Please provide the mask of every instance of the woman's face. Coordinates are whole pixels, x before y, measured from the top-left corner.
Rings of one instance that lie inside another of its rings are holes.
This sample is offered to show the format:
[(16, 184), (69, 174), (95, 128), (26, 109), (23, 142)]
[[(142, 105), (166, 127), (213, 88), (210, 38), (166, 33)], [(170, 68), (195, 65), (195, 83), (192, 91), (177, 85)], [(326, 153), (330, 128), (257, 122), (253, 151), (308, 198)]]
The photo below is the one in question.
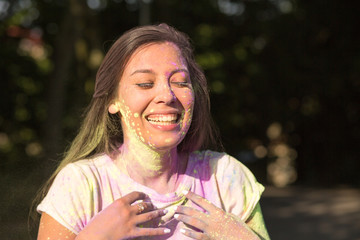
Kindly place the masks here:
[(120, 111), (125, 145), (135, 138), (155, 149), (164, 150), (176, 147), (184, 138), (190, 126), (191, 122), (194, 103), (194, 95), (188, 70), (185, 62), (177, 46), (172, 43), (167, 42), (145, 45), (136, 50), (129, 60), (121, 77), (116, 102), (109, 107), (109, 112), (113, 114)]

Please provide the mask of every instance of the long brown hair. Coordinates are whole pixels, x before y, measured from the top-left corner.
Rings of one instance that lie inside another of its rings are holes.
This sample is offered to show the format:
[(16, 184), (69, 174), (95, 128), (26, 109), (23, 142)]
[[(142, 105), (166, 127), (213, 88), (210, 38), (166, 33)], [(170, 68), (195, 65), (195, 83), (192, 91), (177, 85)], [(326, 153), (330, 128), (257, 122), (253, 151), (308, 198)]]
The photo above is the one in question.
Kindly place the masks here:
[(90, 159), (97, 155), (105, 153), (112, 157), (118, 153), (118, 149), (123, 140), (120, 117), (116, 114), (110, 114), (107, 109), (116, 97), (119, 80), (128, 61), (132, 54), (141, 46), (152, 43), (171, 42), (178, 46), (183, 57), (186, 61), (194, 91), (195, 98), (195, 102), (192, 122), (188, 132), (183, 140), (178, 147), (178, 151), (189, 153), (196, 150), (201, 150), (213, 146), (219, 145), (216, 131), (210, 113), (210, 102), (207, 82), (203, 72), (195, 60), (192, 47), (188, 36), (165, 24), (138, 27), (125, 32), (112, 46), (107, 53), (96, 75), (95, 91), (92, 99), (85, 113), (85, 117), (79, 131), (58, 167), (42, 189), (38, 197), (40, 200), (45, 196), (55, 177), (62, 168), (68, 164), (83, 159)]

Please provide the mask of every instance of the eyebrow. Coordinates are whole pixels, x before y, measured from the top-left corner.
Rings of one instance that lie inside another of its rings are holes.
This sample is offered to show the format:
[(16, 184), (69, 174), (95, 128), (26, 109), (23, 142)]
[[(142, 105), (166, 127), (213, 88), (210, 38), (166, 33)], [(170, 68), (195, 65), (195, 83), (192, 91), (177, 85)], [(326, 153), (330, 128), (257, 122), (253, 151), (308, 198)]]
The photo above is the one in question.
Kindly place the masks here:
[(138, 69), (140, 70), (136, 70), (132, 73), (129, 75), (131, 76), (138, 73), (146, 73), (155, 74), (155, 72), (153, 70), (149, 69)]
[[(154, 74), (155, 76), (155, 72), (153, 70), (149, 69), (140, 69), (136, 70), (129, 75), (131, 76), (138, 73), (145, 73)], [(170, 72), (169, 77), (170, 77), (176, 73), (180, 72), (184, 72), (188, 74), (189, 74), (189, 71), (187, 69), (183, 68), (178, 68), (180, 69), (176, 69)]]

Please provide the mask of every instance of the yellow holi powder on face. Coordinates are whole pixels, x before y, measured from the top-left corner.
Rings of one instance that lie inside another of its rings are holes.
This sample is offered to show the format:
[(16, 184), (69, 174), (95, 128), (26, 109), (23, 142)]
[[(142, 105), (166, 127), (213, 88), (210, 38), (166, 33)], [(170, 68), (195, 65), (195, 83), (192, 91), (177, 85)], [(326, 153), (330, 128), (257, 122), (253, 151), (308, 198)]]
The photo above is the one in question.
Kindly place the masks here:
[(172, 138), (167, 138), (166, 140), (165, 138), (165, 143), (167, 143), (171, 142)]
[[(139, 121), (140, 113), (131, 111), (129, 106), (125, 102), (123, 98), (119, 102), (120, 108), (120, 112), (122, 116), (123, 126), (125, 135), (124, 136), (124, 142), (123, 146), (125, 147), (122, 151), (124, 155), (122, 159), (118, 161), (122, 161), (125, 167), (131, 165), (135, 167), (140, 166), (146, 169), (147, 173), (153, 174), (155, 175), (162, 171), (163, 171), (163, 164), (162, 160), (164, 157), (164, 153), (159, 153), (155, 150), (156, 146), (153, 142), (152, 144), (150, 139), (144, 139), (146, 138), (142, 132), (141, 123), (137, 122)], [(150, 130), (143, 129), (145, 134), (145, 130), (150, 136)], [(149, 111), (154, 113), (154, 108)]]

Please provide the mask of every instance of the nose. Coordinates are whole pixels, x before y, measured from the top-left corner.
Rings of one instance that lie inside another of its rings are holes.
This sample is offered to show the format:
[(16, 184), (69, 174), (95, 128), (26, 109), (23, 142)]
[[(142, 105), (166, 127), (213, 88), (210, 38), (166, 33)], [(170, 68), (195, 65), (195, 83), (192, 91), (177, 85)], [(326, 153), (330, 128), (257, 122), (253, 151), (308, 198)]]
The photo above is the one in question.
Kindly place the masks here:
[(160, 85), (159, 86), (158, 90), (156, 94), (155, 101), (158, 103), (163, 103), (168, 104), (176, 101), (176, 96), (171, 87), (169, 83), (165, 83)]

